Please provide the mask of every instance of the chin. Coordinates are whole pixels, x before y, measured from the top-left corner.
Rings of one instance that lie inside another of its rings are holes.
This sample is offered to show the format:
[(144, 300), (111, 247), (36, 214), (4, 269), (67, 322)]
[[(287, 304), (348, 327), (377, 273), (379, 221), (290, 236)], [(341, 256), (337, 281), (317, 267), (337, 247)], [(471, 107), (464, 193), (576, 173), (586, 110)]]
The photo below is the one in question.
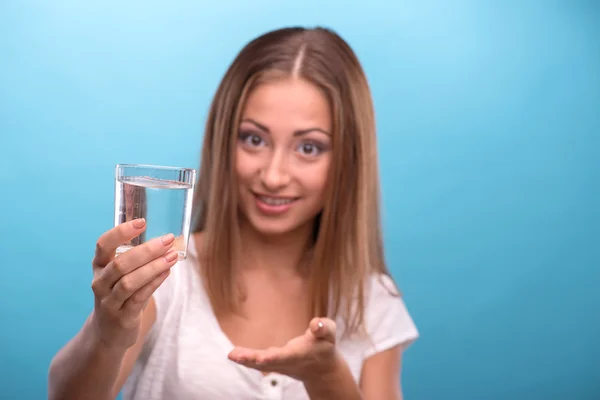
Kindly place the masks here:
[(263, 221), (252, 219), (249, 222), (251, 227), (258, 233), (263, 236), (271, 237), (278, 236), (284, 236), (300, 230), (300, 226), (296, 224), (289, 224), (282, 221)]
[(268, 217), (261, 215), (258, 213), (245, 214), (244, 218), (249, 227), (261, 236), (267, 237), (284, 236), (300, 233), (305, 231), (312, 232), (314, 222), (316, 218), (293, 218), (293, 215), (289, 215), (285, 217)]

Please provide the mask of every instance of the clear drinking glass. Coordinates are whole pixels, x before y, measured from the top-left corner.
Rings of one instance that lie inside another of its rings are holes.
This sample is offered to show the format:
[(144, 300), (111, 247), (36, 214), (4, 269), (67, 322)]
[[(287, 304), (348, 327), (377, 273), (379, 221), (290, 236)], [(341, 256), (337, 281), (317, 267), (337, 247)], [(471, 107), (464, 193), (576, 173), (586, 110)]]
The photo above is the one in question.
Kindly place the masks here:
[(185, 259), (187, 255), (187, 247), (190, 229), (192, 202), (196, 173), (195, 169), (163, 166), (132, 164), (117, 164), (115, 174), (115, 193), (114, 222), (115, 226), (128, 221), (139, 218), (146, 218), (146, 229), (142, 234), (117, 248), (117, 256), (138, 245), (142, 244), (148, 240), (170, 233), (174, 234), (176, 239), (173, 249), (177, 251), (180, 259)]

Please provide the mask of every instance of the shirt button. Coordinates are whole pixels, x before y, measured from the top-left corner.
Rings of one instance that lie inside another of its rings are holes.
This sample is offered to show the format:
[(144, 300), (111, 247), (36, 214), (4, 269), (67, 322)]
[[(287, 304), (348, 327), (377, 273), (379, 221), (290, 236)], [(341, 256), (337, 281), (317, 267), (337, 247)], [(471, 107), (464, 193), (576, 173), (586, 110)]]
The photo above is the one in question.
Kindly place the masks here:
[(278, 383), (277, 380), (273, 379), (271, 380), (271, 384), (273, 387), (277, 386)]

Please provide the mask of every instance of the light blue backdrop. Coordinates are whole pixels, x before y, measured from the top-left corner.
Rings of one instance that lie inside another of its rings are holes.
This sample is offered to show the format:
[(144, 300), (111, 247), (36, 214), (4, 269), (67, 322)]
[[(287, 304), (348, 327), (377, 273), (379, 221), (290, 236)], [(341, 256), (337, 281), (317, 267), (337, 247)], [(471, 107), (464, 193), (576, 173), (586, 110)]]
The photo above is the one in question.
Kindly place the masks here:
[(40, 399), (46, 396), (46, 372), (51, 357), (77, 330), (92, 307), (90, 264), (97, 236), (112, 225), (113, 165), (120, 162), (197, 166), (203, 126), (209, 101), (225, 68), (245, 42), (266, 30), (291, 24), (324, 24), (337, 30), (354, 46), (369, 76), (377, 109), (385, 214), (385, 238), (390, 264), (423, 337), (406, 353), (404, 384), (407, 399), (497, 400), (514, 399), (600, 399), (600, 161), (600, 6), (595, 1), (452, 1), (414, 0), (350, 3), (342, 0), (289, 2), (263, 0), (249, 1), (47, 1), (5, 0), (0, 3), (0, 222), (1, 226), (0, 297), (0, 399)]

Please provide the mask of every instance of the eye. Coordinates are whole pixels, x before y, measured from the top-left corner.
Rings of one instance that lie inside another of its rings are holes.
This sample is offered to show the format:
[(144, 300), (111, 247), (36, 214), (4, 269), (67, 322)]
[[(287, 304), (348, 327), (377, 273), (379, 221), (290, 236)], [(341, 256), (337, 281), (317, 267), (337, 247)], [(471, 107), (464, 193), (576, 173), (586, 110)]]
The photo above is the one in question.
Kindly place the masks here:
[(310, 157), (318, 156), (322, 151), (321, 147), (315, 143), (311, 142), (307, 142), (300, 144), (299, 149), (299, 150), (303, 155), (312, 156)]
[(259, 136), (255, 134), (251, 133), (240, 133), (239, 139), (246, 145), (252, 147), (258, 147), (264, 144), (264, 140)]

